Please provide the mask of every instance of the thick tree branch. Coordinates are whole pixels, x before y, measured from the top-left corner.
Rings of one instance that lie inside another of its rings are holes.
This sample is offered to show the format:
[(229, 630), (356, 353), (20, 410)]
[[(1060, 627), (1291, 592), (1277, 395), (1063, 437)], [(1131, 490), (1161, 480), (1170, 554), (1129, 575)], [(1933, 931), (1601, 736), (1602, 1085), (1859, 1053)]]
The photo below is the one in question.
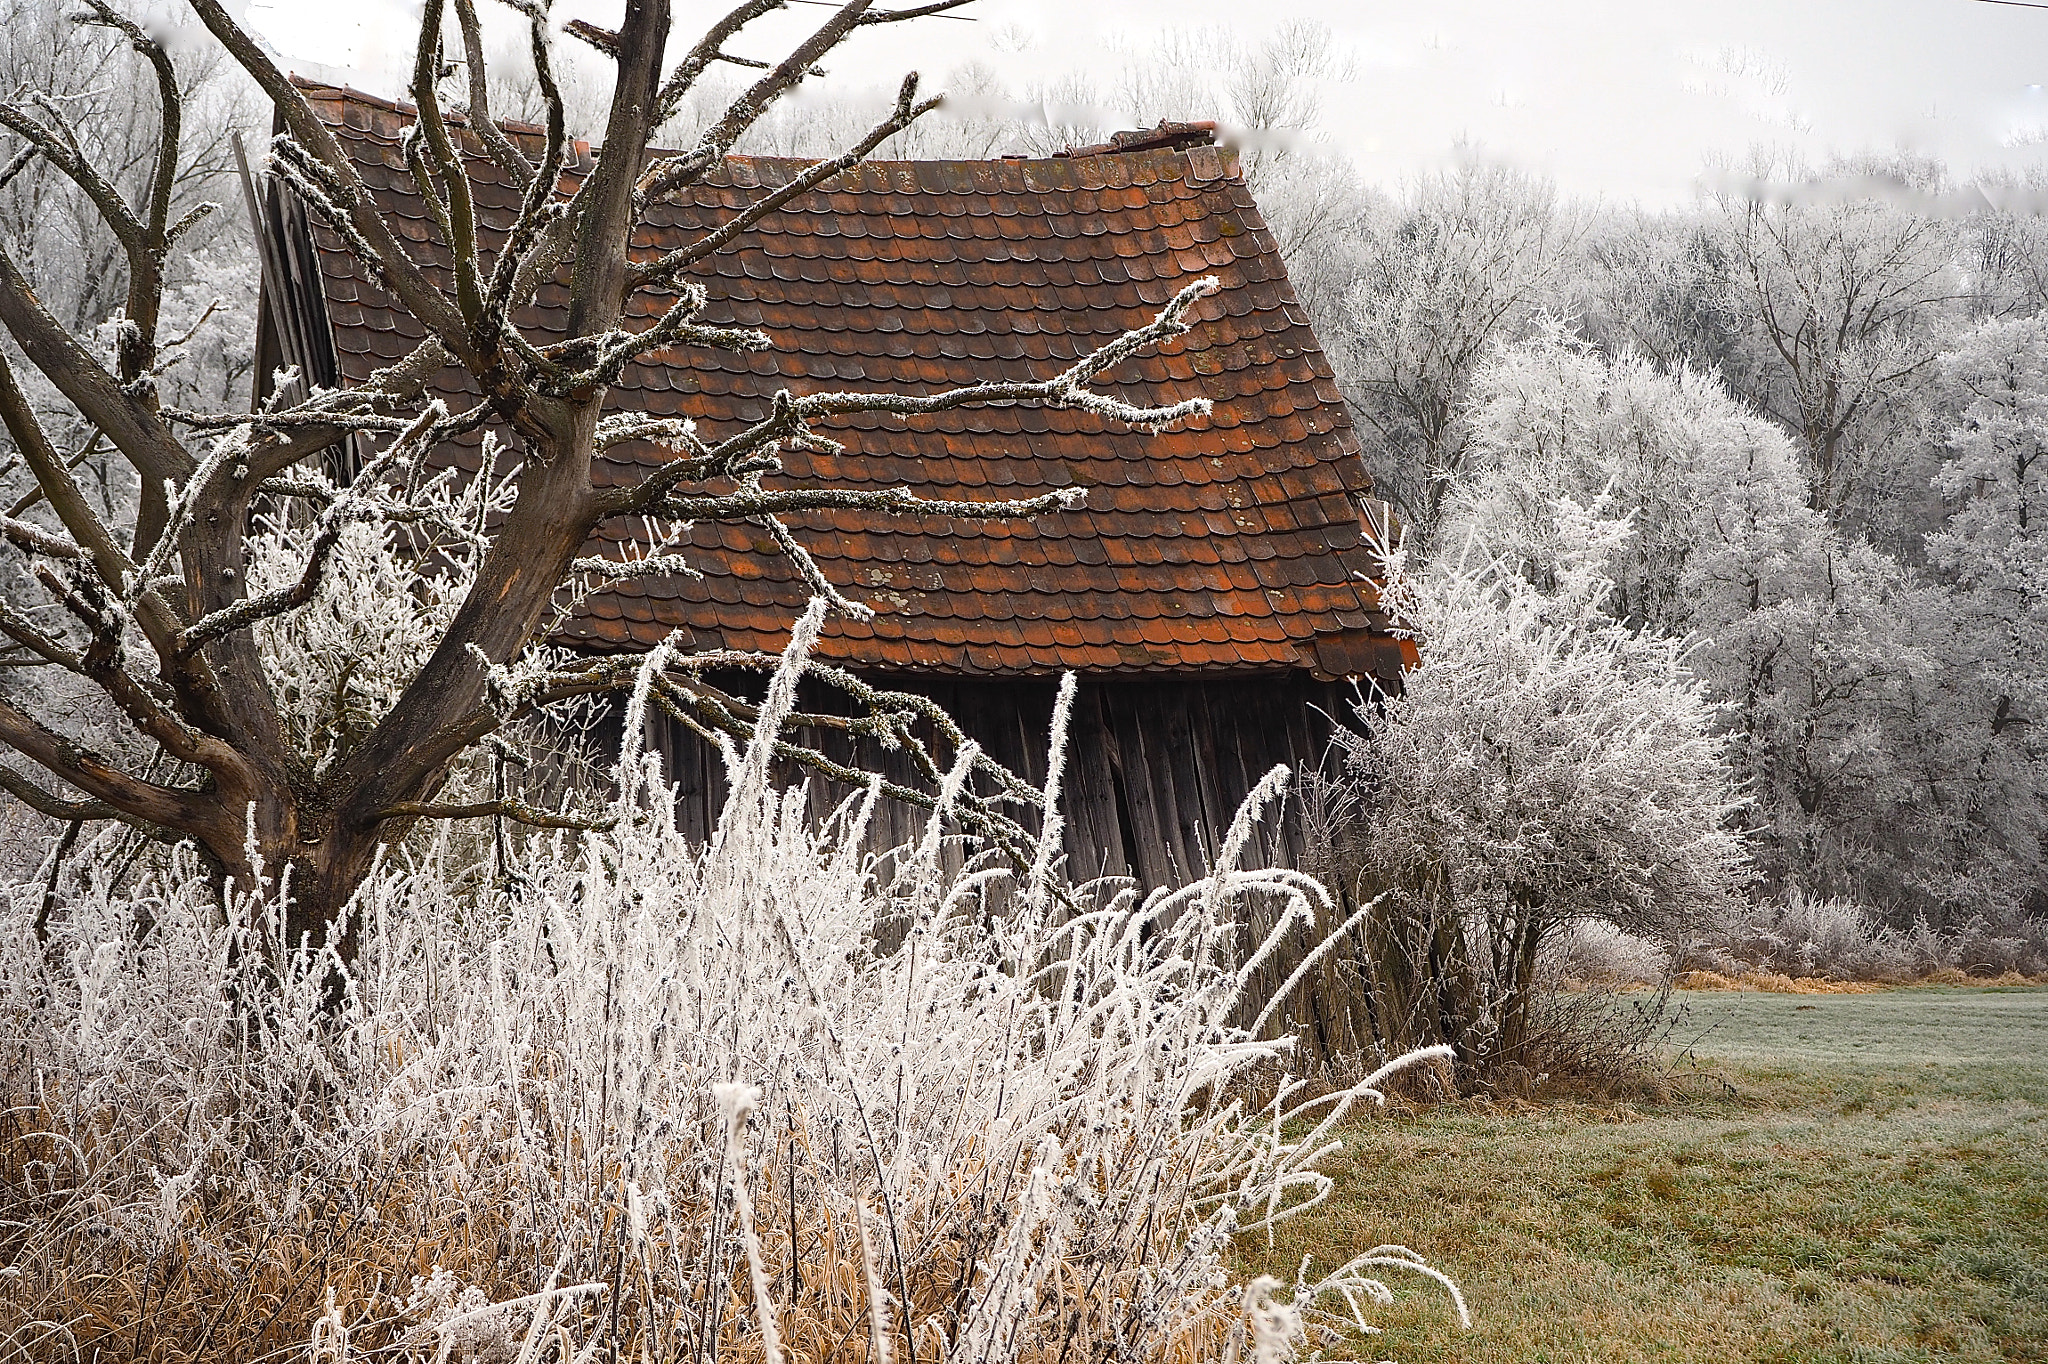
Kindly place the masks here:
[(178, 639), (179, 650), (188, 654), (231, 633), (298, 608), (312, 600), (343, 532), (352, 523), (379, 518), (380, 508), (371, 493), (390, 469), (404, 467), (417, 457), (440, 421), (446, 417), (446, 408), (437, 400), (392, 444), (358, 474), (357, 479), (330, 501), (315, 524), (304, 568), (294, 583), (258, 596), (246, 597), (193, 623)]
[(36, 102), (42, 118), (17, 101), (0, 102), (0, 125), (21, 137), (77, 186), (92, 203), (131, 261), (146, 250), (144, 227), (120, 193), (85, 156), (67, 117), (48, 99)]
[(99, 428), (148, 483), (182, 482), (194, 468), (194, 461), (147, 404), (123, 391), (122, 385), (100, 365), (94, 356), (50, 315), (8, 251), (0, 247), (0, 320), (28, 358), (88, 420)]
[(32, 523), (9, 516), (0, 515), (0, 536), (28, 553), (60, 559), (78, 559), (84, 557), (84, 551), (69, 538), (49, 531)]
[(331, 130), (324, 125), (306, 99), (257, 42), (230, 16), (223, 0), (189, 0), (195, 12), (233, 58), (258, 83), (283, 118), (292, 140), (323, 170), (335, 192), (334, 205), (373, 256), (365, 264), (374, 264), (398, 301), (465, 362), (475, 360), (460, 313), (403, 248)]
[(669, 7), (660, 0), (628, 0), (622, 27), (616, 86), (604, 143), (604, 154), (577, 194), (579, 217), (577, 225), (567, 333), (570, 338), (592, 337), (615, 327), (624, 306), (628, 269), (625, 247), (636, 217), (636, 182), (642, 157), (655, 127), (661, 64), (669, 30)]
[(43, 661), (80, 675), (84, 673), (83, 659), (78, 653), (35, 625), (6, 602), (0, 600), (0, 630), (22, 647), (38, 655)]
[[(216, 812), (201, 793), (158, 786), (122, 772), (100, 754), (48, 728), (7, 701), (0, 698), (0, 741), (59, 779), (107, 805), (123, 816), (162, 827), (188, 829), (208, 823)], [(66, 813), (63, 818), (82, 817)]]
[(587, 831), (606, 831), (616, 826), (617, 818), (604, 816), (582, 816), (546, 812), (512, 798), (454, 805), (444, 805), (420, 802), (401, 802), (378, 812), (375, 818), (378, 822), (405, 819), (458, 820), (484, 818), (505, 818), (535, 828)]
[(126, 818), (122, 813), (101, 800), (70, 800), (46, 791), (4, 764), (0, 764), (0, 787), (32, 808), (52, 818), (67, 821), (91, 821)]
[[(447, 211), (444, 221), (456, 279), (457, 304), (473, 336), (483, 317), (483, 291), (477, 267), (478, 246), (474, 205), (468, 173), (440, 111), (438, 89), (442, 64), (443, 0), (425, 0), (416, 50), (412, 91), (418, 114), (407, 132), (408, 146), (416, 150), (423, 141)], [(426, 175), (416, 173), (424, 197), (433, 202), (434, 190)]]
[[(659, 91), (656, 126), (666, 122), (678, 112), (684, 99), (706, 71), (723, 57), (722, 46), (756, 19), (784, 7), (785, 0), (746, 0), (709, 26), (701, 39), (681, 61)], [(611, 55), (616, 53), (616, 35), (610, 35), (613, 40)]]
[[(519, 189), (525, 190), (535, 179), (535, 168), (495, 121), (490, 110), (488, 74), (481, 27), (474, 0), (453, 0), (464, 51), (465, 75), (468, 99), (464, 115), (493, 161)], [(530, 23), (540, 21), (530, 15)]]
[[(67, 558), (87, 546), (102, 580), (117, 587), (127, 582), (135, 567), (73, 477), (65, 460), (60, 456), (16, 380), (11, 365), (0, 354), (0, 421), (28, 465), (39, 489), (76, 544), (67, 553), (52, 546), (36, 545), (36, 551)], [(20, 525), (11, 516), (5, 519), (9, 525)]]
[(171, 233), (170, 214), (173, 188), (178, 175), (184, 101), (174, 67), (165, 48), (138, 25), (102, 0), (84, 0), (89, 12), (85, 21), (119, 31), (151, 65), (158, 86), (158, 144), (141, 228), (149, 249), (159, 252), (169, 244)]

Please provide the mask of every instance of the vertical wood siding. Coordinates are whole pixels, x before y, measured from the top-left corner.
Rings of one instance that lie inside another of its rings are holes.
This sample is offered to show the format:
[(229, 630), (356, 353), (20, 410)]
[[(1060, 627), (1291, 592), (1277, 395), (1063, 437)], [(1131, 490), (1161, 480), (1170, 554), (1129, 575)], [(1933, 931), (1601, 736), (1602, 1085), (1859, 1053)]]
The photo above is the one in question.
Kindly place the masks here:
[[(1118, 677), (1083, 677), (1072, 722), (1064, 805), (1069, 878), (1081, 883), (1099, 876), (1131, 876), (1145, 889), (1177, 886), (1203, 874), (1245, 795), (1276, 765), (1322, 762), (1334, 721), (1354, 722), (1349, 684), (1315, 682), (1305, 673), (1189, 681)], [(976, 680), (874, 677), (875, 683), (930, 696), (991, 755), (1033, 784), (1043, 784), (1055, 683), (1049, 679)], [(1374, 1056), (1359, 939), (1327, 955), (1300, 981), (1263, 1030), (1267, 1036), (1297, 1035), (1297, 1064), (1346, 1069)], [(679, 820), (692, 837), (707, 838), (727, 792), (722, 758), (683, 727), (661, 718), (653, 740), (663, 748), (669, 779), (680, 787)], [(1249, 980), (1240, 1024), (1248, 1024), (1345, 914), (1339, 905), (1295, 926)], [(1301, 868), (1305, 852), (1301, 826), (1291, 803), (1268, 811), (1244, 864)], [(877, 854), (920, 838), (929, 817), (922, 809), (887, 801), (879, 803), (865, 842)], [(903, 760), (836, 734), (805, 736), (830, 756), (905, 781), (912, 775)], [(1272, 897), (1250, 897), (1241, 907), (1240, 953), (1265, 939), (1287, 906)], [(813, 815), (822, 817), (855, 792), (812, 777), (808, 795)], [(799, 703), (805, 710), (828, 711), (836, 698), (806, 686)], [(718, 678), (729, 692), (758, 691), (759, 680)]]
[[(1190, 681), (1084, 676), (1077, 694), (1068, 753), (1065, 846), (1072, 880), (1129, 875), (1146, 888), (1179, 884), (1203, 874), (1244, 797), (1274, 766), (1322, 760), (1333, 718), (1350, 717), (1349, 686), (1296, 673)], [(992, 756), (1033, 784), (1042, 784), (1055, 683), (1050, 679), (975, 679), (875, 677), (876, 683), (929, 696)], [(679, 786), (682, 827), (695, 838), (708, 836), (726, 791), (722, 758), (681, 726), (662, 719), (654, 739), (664, 751), (669, 779)], [(911, 783), (907, 761), (868, 742), (833, 733), (806, 737), (830, 757)], [(916, 838), (925, 827), (926, 812), (894, 802), (882, 802), (865, 841), (877, 852)], [(1296, 867), (1302, 852), (1298, 827), (1271, 811), (1250, 857)], [(814, 813), (823, 816), (854, 792), (813, 777), (809, 799)], [(805, 709), (831, 708), (836, 698), (807, 685), (799, 703)]]

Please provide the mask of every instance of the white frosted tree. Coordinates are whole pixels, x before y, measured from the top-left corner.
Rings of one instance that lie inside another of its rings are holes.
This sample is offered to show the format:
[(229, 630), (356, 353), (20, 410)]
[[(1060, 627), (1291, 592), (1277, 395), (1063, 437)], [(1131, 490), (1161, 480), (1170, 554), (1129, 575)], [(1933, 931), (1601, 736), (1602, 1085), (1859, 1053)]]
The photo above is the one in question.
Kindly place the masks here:
[(1620, 620), (1681, 634), (1700, 623), (1682, 581), (1694, 561), (1726, 544), (1722, 520), (1735, 502), (1763, 498), (1796, 503), (1803, 495), (1795, 451), (1778, 427), (1734, 402), (1716, 377), (1687, 367), (1668, 375), (1634, 354), (1611, 359), (1575, 336), (1564, 323), (1550, 318), (1524, 343), (1495, 349), (1476, 372), (1462, 418), (1468, 430), (1468, 471), (1450, 493), (1447, 545), (1472, 537), (1541, 584), (1553, 578), (1570, 534), (1559, 518), (1560, 494), (1588, 506), (1603, 501), (1629, 520), (1632, 533), (1615, 543), (1607, 570), (1615, 585), (1609, 608)]
[(1746, 819), (1768, 881), (1823, 894), (1851, 893), (1906, 912), (1975, 912), (2013, 904), (2039, 875), (2039, 772), (2025, 738), (2043, 661), (2027, 642), (2037, 633), (2028, 519), (2038, 494), (2028, 404), (2031, 323), (1987, 325), (1949, 365), (1951, 387), (1972, 397), (1942, 484), (1957, 507), (1947, 530), (1928, 541), (1935, 573), (1917, 572), (1838, 528), (1811, 506), (1798, 444), (1701, 372), (1662, 373), (1637, 357), (1608, 358), (1553, 324), (1528, 342), (1498, 350), (1479, 369), (1466, 410), (1470, 471), (1453, 494), (1450, 543), (1468, 538), (1539, 586), (1553, 586), (1577, 534), (1555, 500), (1560, 493), (1628, 520), (1634, 533), (1611, 544), (1606, 570), (1617, 586), (1607, 609), (1627, 625), (1694, 639), (1693, 667), (1709, 686), (1750, 804)]
[(1939, 356), (1939, 327), (1958, 290), (1953, 231), (1947, 223), (1900, 200), (1931, 185), (1939, 169), (1899, 160), (1884, 163), (1836, 162), (1817, 172), (1801, 164), (1765, 159), (1751, 165), (1749, 178), (1725, 188), (1710, 205), (1709, 227), (1724, 262), (1730, 309), (1747, 333), (1754, 373), (1738, 376), (1748, 397), (1792, 432), (1804, 455), (1811, 507), (1880, 536), (1902, 529), (1912, 518), (1910, 502), (1925, 490), (1924, 442), (1916, 441), (1920, 390)]
[(1988, 722), (1996, 733), (2043, 714), (2044, 691), (2048, 691), (2048, 319), (2029, 317), (1988, 321), (1968, 331), (1942, 360), (1942, 380), (1961, 412), (1948, 434), (1949, 458), (1936, 477), (1936, 488), (1953, 508), (1942, 531), (1928, 541), (1930, 561), (1954, 577), (1959, 603), (1998, 694)]
[(1326, 326), (1325, 340), (1342, 363), (1351, 410), (1368, 437), (1370, 461), (1380, 492), (1400, 506), (1420, 544), (1429, 545), (1446, 511), (1451, 491), (1468, 467), (1467, 433), (1461, 414), (1471, 378), (1498, 344), (1521, 333), (1540, 309), (1560, 302), (1586, 223), (1582, 213), (1558, 203), (1552, 186), (1513, 171), (1470, 163), (1417, 182), (1405, 198), (1369, 221), (1343, 312)]
[(1667, 938), (1681, 936), (1728, 904), (1748, 875), (1743, 841), (1730, 827), (1740, 804), (1707, 690), (1688, 668), (1681, 643), (1620, 624), (1607, 609), (1613, 586), (1604, 568), (1628, 529), (1564, 499), (1556, 507), (1560, 546), (1550, 591), (1484, 556), (1445, 555), (1417, 574), (1398, 551), (1389, 565), (1387, 603), (1419, 641), (1421, 662), (1405, 674), (1401, 691), (1366, 712), (1371, 739), (1351, 744), (1348, 764), (1372, 797), (1359, 891), (1383, 892), (1403, 950), (1430, 956), (1443, 991), (1436, 1008), (1446, 1039), (1476, 1062), (1520, 1061), (1530, 1033), (1539, 949), (1550, 935), (1575, 921), (1596, 920)]

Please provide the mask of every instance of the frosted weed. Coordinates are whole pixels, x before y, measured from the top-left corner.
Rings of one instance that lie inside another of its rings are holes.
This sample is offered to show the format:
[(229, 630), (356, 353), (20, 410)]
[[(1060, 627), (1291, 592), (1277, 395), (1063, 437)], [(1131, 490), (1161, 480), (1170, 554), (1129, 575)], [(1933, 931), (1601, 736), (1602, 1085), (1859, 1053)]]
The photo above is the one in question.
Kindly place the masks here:
[[(1400, 1246), (1380, 1246), (1323, 1276), (1232, 1282), (1227, 1246), (1324, 1200), (1335, 1129), (1393, 1068), (1338, 1094), (1246, 1108), (1233, 1081), (1288, 1049), (1229, 1026), (1250, 974), (1233, 947), (1237, 908), (1253, 895), (1281, 900), (1275, 938), (1322, 905), (1323, 889), (1300, 873), (1235, 866), (1284, 770), (1264, 781), (1235, 822), (1211, 878), (1144, 898), (1117, 882), (1061, 890), (1047, 854), (1014, 869), (983, 853), (950, 870), (941, 826), (887, 863), (857, 853), (877, 787), (818, 829), (769, 781), (773, 738), (821, 619), (812, 611), (771, 687), (759, 739), (731, 759), (732, 797), (707, 847), (687, 842), (649, 758), (628, 750), (615, 829), (529, 841), (508, 888), (479, 891), (446, 840), (386, 862), (363, 890), (362, 936), (333, 1014), (322, 1011), (340, 961), (333, 948), (289, 954), (283, 979), (263, 979), (258, 941), (278, 932), (278, 886), (235, 894), (223, 913), (194, 860), (181, 853), (127, 892), (97, 885), (59, 916), (47, 951), (8, 953), (0, 985), (11, 1151), (4, 1179), (17, 1273), (0, 1284), (5, 1340), (42, 1358), (139, 1348), (142, 1313), (158, 1357), (512, 1361), (817, 1359), (1015, 1361), (1085, 1357), (1283, 1360), (1387, 1299), (1386, 1270), (1450, 1282)], [(40, 892), (19, 887), (4, 910), (20, 943)]]

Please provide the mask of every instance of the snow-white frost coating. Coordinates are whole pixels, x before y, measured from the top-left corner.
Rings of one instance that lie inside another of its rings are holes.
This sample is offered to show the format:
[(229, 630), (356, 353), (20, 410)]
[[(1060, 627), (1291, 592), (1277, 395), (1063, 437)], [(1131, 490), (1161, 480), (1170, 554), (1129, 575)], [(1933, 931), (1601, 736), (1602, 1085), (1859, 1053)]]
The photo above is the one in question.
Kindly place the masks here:
[[(1236, 1280), (1225, 1251), (1327, 1196), (1336, 1128), (1387, 1072), (1333, 1096), (1246, 1102), (1248, 1071), (1284, 1060), (1288, 1047), (1232, 1027), (1250, 971), (1236, 960), (1235, 925), (1253, 894), (1292, 902), (1272, 920), (1288, 933), (1324, 892), (1300, 873), (1221, 868), (1211, 880), (1142, 898), (1122, 884), (1063, 889), (1043, 864), (1001, 868), (939, 832), (879, 862), (856, 851), (874, 795), (851, 802), (823, 832), (770, 780), (771, 724), (734, 759), (732, 800), (709, 847), (686, 841), (650, 759), (630, 751), (613, 830), (532, 840), (500, 890), (476, 892), (447, 841), (390, 858), (362, 889), (362, 943), (333, 1007), (330, 955), (296, 957), (284, 981), (269, 980), (251, 938), (278, 932), (274, 894), (238, 898), (223, 914), (191, 859), (178, 855), (131, 894), (94, 890), (53, 920), (48, 954), (8, 953), (0, 983), (0, 1070), (11, 1096), (35, 1095), (71, 1192), (48, 1207), (16, 1263), (52, 1265), (88, 1246), (137, 1256), (175, 1236), (192, 1264), (246, 1262), (252, 1237), (339, 1236), (305, 1291), (305, 1358), (542, 1361), (602, 1358), (780, 1360), (1286, 1359), (1386, 1297), (1385, 1269), (1449, 1282), (1402, 1247), (1381, 1246), (1313, 1281)], [(822, 602), (803, 621), (763, 712), (785, 714)], [(16, 1313), (55, 1299), (48, 1270), (0, 1287)], [(6, 931), (26, 941), (41, 887), (20, 887), (6, 906)], [(1256, 810), (1226, 839), (1226, 859), (1247, 844)]]

